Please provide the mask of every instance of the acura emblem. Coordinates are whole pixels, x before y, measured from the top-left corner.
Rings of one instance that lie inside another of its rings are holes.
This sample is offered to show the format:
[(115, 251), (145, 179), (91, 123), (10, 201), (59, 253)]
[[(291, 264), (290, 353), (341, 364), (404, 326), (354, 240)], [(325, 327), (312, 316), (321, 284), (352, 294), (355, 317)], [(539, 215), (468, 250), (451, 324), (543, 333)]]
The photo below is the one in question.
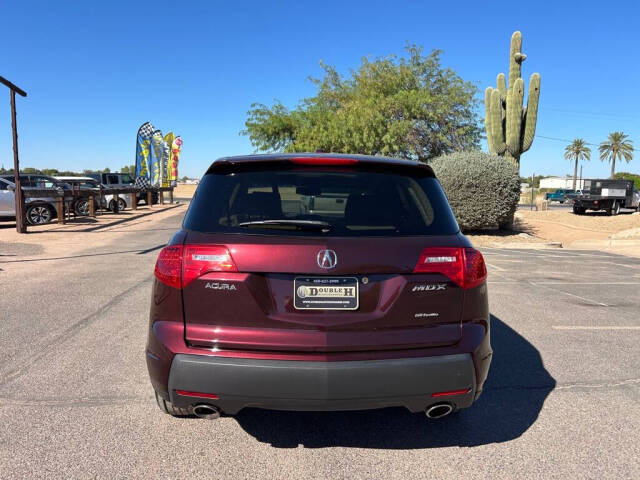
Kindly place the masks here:
[(317, 255), (317, 263), (320, 268), (327, 269), (334, 268), (337, 264), (337, 256), (334, 250), (320, 250)]

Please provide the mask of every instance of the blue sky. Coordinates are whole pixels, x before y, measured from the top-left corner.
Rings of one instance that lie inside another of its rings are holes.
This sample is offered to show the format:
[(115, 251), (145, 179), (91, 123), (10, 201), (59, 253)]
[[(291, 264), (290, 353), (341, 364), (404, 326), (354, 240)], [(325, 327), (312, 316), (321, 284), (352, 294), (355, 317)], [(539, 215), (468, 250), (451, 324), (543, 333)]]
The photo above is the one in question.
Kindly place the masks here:
[[(444, 50), (443, 62), (481, 90), (495, 83), (496, 74), (508, 68), (509, 35), (518, 28), (523, 34), (523, 52), (529, 55), (522, 69), (526, 84), (531, 73), (538, 71), (542, 77), (537, 135), (561, 139), (583, 138), (597, 144), (615, 129), (628, 133), (640, 151), (640, 65), (640, 2), (492, 2), (344, 1), (302, 2), (205, 2), (37, 1), (1, 2), (0, 7), (0, 35), (3, 51), (0, 73), (29, 92), (26, 99), (18, 98), (21, 165), (78, 170), (108, 166), (113, 170), (134, 162), (135, 131), (147, 119), (165, 132), (172, 130), (185, 140), (179, 174), (199, 177), (214, 158), (254, 151), (247, 138), (239, 135), (252, 102), (270, 103), (276, 98), (290, 106), (315, 92), (307, 76), (320, 76), (320, 59), (345, 73), (359, 64), (362, 57), (400, 53), (407, 42)], [(564, 142), (538, 137), (521, 161), (521, 174), (538, 173), (564, 175), (573, 169), (563, 157)], [(2, 86), (6, 100), (0, 103), (0, 163), (9, 168), (12, 164), (8, 93)], [(599, 160), (595, 151), (584, 167), (584, 177), (608, 176), (609, 166)], [(632, 162), (616, 169), (640, 173), (640, 152)]]

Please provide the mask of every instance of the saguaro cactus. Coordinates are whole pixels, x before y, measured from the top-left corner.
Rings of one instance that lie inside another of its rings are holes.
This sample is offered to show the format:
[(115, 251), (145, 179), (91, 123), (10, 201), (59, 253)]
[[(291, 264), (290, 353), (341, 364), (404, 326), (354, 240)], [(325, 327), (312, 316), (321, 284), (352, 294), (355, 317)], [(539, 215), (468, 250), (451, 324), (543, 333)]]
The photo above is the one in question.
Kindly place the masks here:
[(527, 106), (523, 108), (524, 88), (524, 83), (521, 77), (522, 62), (526, 59), (526, 55), (521, 53), (522, 43), (522, 37), (521, 32), (517, 31), (511, 36), (509, 78), (508, 87), (503, 72), (497, 75), (497, 88), (488, 87), (485, 91), (485, 124), (489, 149), (490, 153), (504, 156), (515, 163), (519, 167), (520, 158), (521, 154), (530, 148), (535, 134), (540, 88), (540, 75), (536, 73), (532, 74), (530, 78)]

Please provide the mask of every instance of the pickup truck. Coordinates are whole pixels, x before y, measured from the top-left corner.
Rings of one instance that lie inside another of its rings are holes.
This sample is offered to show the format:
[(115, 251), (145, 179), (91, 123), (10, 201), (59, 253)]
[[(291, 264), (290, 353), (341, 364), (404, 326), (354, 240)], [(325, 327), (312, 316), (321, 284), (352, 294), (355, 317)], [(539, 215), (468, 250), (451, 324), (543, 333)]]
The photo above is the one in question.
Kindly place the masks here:
[(548, 201), (556, 201), (560, 203), (564, 203), (567, 199), (567, 195), (574, 194), (576, 190), (566, 189), (558, 189), (554, 192), (547, 192), (545, 195), (545, 199)]
[(588, 210), (600, 211), (603, 210), (612, 215), (617, 215), (621, 208), (635, 209), (640, 212), (640, 192), (635, 188), (632, 180), (602, 179), (584, 180), (583, 194), (572, 197), (573, 203), (573, 213), (579, 215), (583, 214)]
[[(107, 187), (134, 186), (134, 179), (130, 174), (126, 173), (111, 172), (109, 173), (89, 173), (88, 177), (92, 178), (101, 183)], [(136, 201), (138, 205), (142, 201), (146, 202), (147, 196), (146, 191), (141, 191), (136, 196)], [(152, 189), (152, 203), (157, 204), (159, 200), (159, 195), (156, 190)], [(124, 209), (127, 205), (120, 205), (119, 201), (119, 209)]]

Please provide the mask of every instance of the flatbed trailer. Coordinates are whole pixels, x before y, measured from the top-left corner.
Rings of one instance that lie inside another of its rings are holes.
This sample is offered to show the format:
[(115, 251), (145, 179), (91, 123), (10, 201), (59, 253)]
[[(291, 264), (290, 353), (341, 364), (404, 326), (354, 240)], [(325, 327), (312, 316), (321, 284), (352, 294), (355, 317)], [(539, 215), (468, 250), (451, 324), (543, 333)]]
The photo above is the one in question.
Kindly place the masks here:
[(611, 215), (617, 215), (621, 208), (634, 209), (640, 212), (640, 194), (634, 186), (633, 180), (603, 179), (595, 179), (591, 180), (584, 180), (584, 186), (582, 195), (573, 196), (573, 212), (578, 215), (583, 214), (588, 210), (600, 211), (604, 210)]

